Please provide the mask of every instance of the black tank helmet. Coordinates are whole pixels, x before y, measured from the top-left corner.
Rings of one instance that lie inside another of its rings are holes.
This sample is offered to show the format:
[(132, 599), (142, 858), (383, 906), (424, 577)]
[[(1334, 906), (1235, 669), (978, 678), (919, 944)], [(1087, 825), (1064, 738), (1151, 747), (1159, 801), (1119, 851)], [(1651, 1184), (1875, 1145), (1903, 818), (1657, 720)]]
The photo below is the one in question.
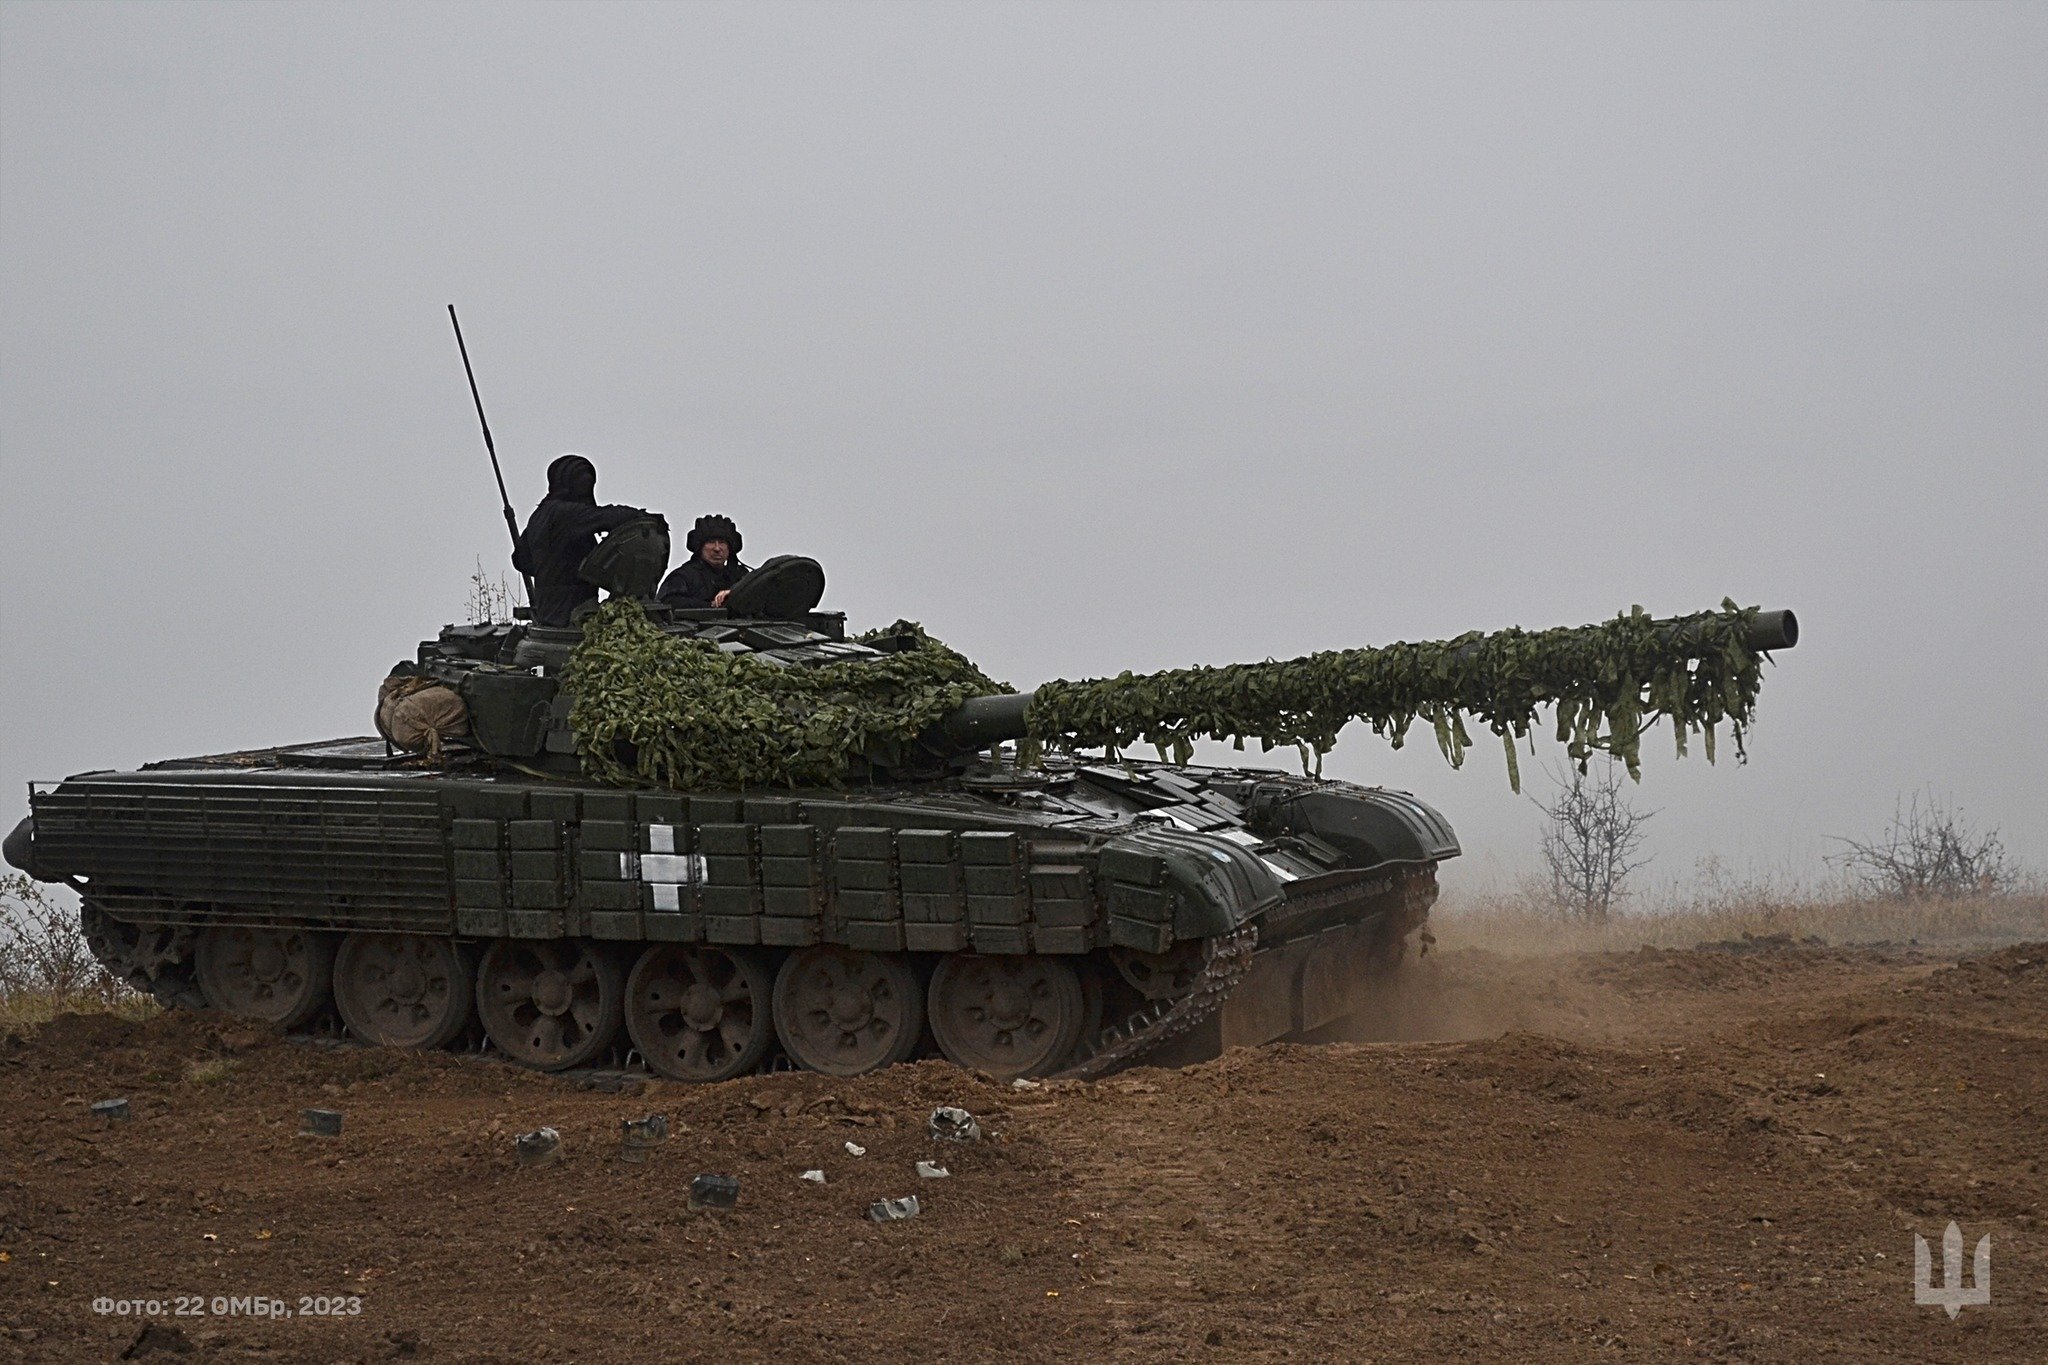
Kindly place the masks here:
[(707, 514), (698, 518), (686, 538), (686, 546), (691, 555), (696, 555), (707, 541), (718, 539), (726, 541), (733, 556), (738, 557), (742, 547), (741, 533), (734, 522), (728, 517), (721, 514)]
[(587, 498), (593, 497), (596, 474), (594, 465), (583, 455), (568, 452), (550, 463), (547, 472), (550, 495)]

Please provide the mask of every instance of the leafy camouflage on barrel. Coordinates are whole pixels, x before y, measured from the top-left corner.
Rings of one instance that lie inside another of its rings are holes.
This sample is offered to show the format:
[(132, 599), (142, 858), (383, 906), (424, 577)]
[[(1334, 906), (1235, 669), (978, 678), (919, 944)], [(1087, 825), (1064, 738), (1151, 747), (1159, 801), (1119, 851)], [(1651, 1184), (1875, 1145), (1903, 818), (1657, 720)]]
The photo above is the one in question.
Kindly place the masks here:
[[(172, 1004), (204, 1004), (301, 1028), (333, 1012), (362, 1039), (425, 1048), (484, 1038), (510, 1059), (549, 1070), (599, 1064), (629, 1048), (666, 1077), (716, 1081), (786, 1059), (825, 1073), (851, 1075), (930, 1051), (998, 1076), (1100, 1074), (1140, 1059), (1172, 1063), (1317, 1029), (1354, 1010), (1427, 916), (1439, 862), (1460, 852), (1448, 822), (1409, 794), (1254, 767), (1213, 768), (1062, 751), (1031, 719), (1048, 694), (989, 694), (862, 728), (834, 783), (676, 789), (672, 756), (643, 771), (675, 726), (591, 738), (572, 723), (577, 669), (598, 696), (581, 631), (503, 624), (446, 628), (401, 669), (455, 690), (467, 706), (470, 733), (445, 740), (438, 763), (372, 739), (346, 739), (176, 760), (31, 786), (32, 814), (5, 842), (9, 863), (77, 890), (94, 951), (118, 974)], [(850, 641), (837, 614), (816, 611), (823, 576), (809, 560), (765, 566), (725, 609), (670, 611), (644, 600), (667, 560), (666, 533), (651, 527), (613, 536), (588, 573), (640, 607), (616, 611), (697, 652), (789, 672), (867, 669), (958, 683), (953, 664), (928, 672), (935, 643), (910, 627)], [(1790, 613), (1738, 613), (1743, 657), (1795, 642)], [(1651, 624), (1668, 653), (1734, 648), (1701, 617)], [(1175, 741), (1205, 729), (1178, 712), (1144, 722)]]

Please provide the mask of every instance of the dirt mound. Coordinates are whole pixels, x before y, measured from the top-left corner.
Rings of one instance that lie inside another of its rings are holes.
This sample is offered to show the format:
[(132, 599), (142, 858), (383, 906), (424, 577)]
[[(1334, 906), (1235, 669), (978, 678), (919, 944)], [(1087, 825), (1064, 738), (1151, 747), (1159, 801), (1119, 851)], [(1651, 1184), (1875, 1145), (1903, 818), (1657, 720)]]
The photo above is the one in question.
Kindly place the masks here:
[[(853, 1080), (780, 1073), (712, 1087), (545, 1077), (472, 1056), (311, 1046), (214, 1016), (63, 1017), (0, 1048), (0, 1359), (384, 1360), (896, 1359), (915, 1353), (994, 1358), (1362, 1359), (1380, 1356), (1977, 1359), (2024, 1357), (2048, 1328), (2041, 1232), (2048, 1108), (2048, 945), (2027, 945), (1959, 963), (1798, 944), (1514, 960), (1467, 952), (1424, 958), (1371, 1002), (1364, 1028), (1383, 1038), (1244, 1050), (1199, 1067), (1016, 1090), (930, 1062)], [(1912, 1232), (1938, 1238), (1949, 1219), (1995, 1242), (1995, 1299), (1957, 1318), (1912, 1303)], [(644, 1166), (619, 1159), (619, 1122), (658, 1111), (672, 1131)], [(685, 1194), (699, 1172), (738, 1176), (741, 1200), (731, 1212), (690, 1212)], [(934, 1142), (925, 1122), (939, 1104), (967, 1107), (986, 1130), (978, 1143)], [(513, 1136), (545, 1124), (560, 1131), (562, 1160), (538, 1169), (515, 1164)], [(343, 1112), (338, 1139), (298, 1134), (307, 1106)], [(870, 1204), (915, 1194), (918, 1217), (877, 1225)], [(94, 1301), (157, 1301), (154, 1315), (96, 1313)], [(92, 1101), (127, 1097), (127, 1122), (94, 1117)], [(292, 1316), (254, 1316), (260, 1298)]]

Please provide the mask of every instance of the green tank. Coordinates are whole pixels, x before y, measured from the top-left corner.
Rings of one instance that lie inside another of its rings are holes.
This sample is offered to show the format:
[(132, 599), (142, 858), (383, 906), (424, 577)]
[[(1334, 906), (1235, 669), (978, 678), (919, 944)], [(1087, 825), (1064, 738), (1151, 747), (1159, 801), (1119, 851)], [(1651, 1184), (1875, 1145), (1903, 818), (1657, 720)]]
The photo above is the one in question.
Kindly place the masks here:
[[(846, 1076), (933, 1053), (995, 1076), (1096, 1076), (1139, 1060), (1176, 1063), (1322, 1028), (1358, 1007), (1374, 975), (1398, 961), (1437, 896), (1436, 867), (1461, 851), (1449, 822), (1411, 794), (1256, 767), (1204, 767), (1103, 753), (1039, 751), (1030, 692), (971, 697), (913, 735), (864, 742), (835, 784), (679, 790), (635, 779), (635, 745), (613, 737), (601, 764), (571, 721), (575, 654), (584, 630), (503, 623), (445, 628), (394, 675), (459, 696), (467, 728), (410, 753), (380, 735), (158, 762), (31, 785), (31, 815), (5, 840), (5, 859), (35, 878), (75, 888), (92, 950), (114, 974), (172, 1006), (207, 1006), (301, 1030), (334, 1018), (365, 1043), (425, 1049), (481, 1039), (513, 1061), (551, 1071), (637, 1059), (666, 1078), (712, 1082), (780, 1063)], [(669, 610), (646, 599), (667, 560), (666, 531), (652, 524), (611, 536), (585, 570), (663, 634), (783, 669), (877, 668), (918, 642), (910, 630), (855, 641), (819, 603), (824, 575), (808, 560), (770, 561), (721, 609)], [(1791, 613), (1750, 613), (1743, 622), (1745, 648), (1786, 648), (1797, 638)], [(1688, 620), (1656, 623), (1683, 653)]]

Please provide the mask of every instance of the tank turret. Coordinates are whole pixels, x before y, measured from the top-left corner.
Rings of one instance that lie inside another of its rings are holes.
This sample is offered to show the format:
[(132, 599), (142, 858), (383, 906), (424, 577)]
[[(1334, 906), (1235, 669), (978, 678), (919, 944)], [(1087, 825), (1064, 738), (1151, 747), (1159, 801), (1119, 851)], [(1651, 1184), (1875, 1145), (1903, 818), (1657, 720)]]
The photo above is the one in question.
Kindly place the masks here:
[[(1534, 707), (1578, 700), (1597, 723), (1618, 718), (1617, 705), (1648, 706), (1651, 717), (1672, 712), (1674, 680), (1694, 691), (1690, 671), (1702, 657), (1734, 654), (1740, 663), (1796, 646), (1799, 625), (1792, 610), (1726, 610), (1671, 618), (1631, 618), (1563, 631), (1464, 636), (1449, 642), (1330, 652), (1288, 660), (1188, 670), (969, 696), (905, 743), (867, 744), (849, 760), (849, 777), (930, 774), (959, 769), (993, 746), (1020, 741), (1120, 747), (1140, 739), (1164, 744), (1259, 734), (1212, 701), (1216, 694), (1263, 698), (1268, 711), (1289, 715), (1320, 710), (1320, 751), (1350, 719), (1368, 719), (1384, 730), (1385, 718), (1329, 686), (1326, 674), (1372, 675), (1391, 659), (1431, 676), (1434, 687), (1418, 690), (1417, 712), (1436, 705), (1453, 718), (1485, 690), (1455, 672), (1463, 664), (1496, 678), (1489, 653), (1512, 652), (1526, 641), (1571, 634), (1573, 647), (1648, 645), (1650, 657), (1631, 660), (1599, 685), (1574, 689), (1575, 679), (1518, 678), (1523, 715), (1502, 718), (1495, 726), (1506, 736), (1525, 736)], [(445, 628), (438, 640), (422, 643), (417, 667), (460, 691), (472, 717), (476, 743), (493, 756), (571, 770), (583, 748), (570, 723), (571, 701), (560, 680), (583, 634), (580, 626), (557, 630), (504, 626)], [(818, 590), (740, 598), (730, 607), (681, 610), (642, 600), (647, 619), (665, 634), (785, 668), (875, 664), (917, 642), (886, 636), (850, 641), (841, 614), (813, 610), (824, 581), (813, 561), (790, 558), (789, 569)], [(773, 587), (784, 561), (772, 561), (741, 587)], [(1572, 747), (1573, 757), (1612, 744), (1590, 732)], [(1106, 706), (1096, 692), (1144, 698), (1138, 708)], [(1721, 718), (1718, 698), (1707, 697), (1708, 725)], [(772, 616), (752, 605), (766, 598), (781, 608)], [(1634, 733), (1620, 736), (1632, 761)], [(1187, 699), (1195, 682), (1208, 700)], [(1694, 724), (1692, 716), (1672, 715), (1678, 725)], [(1455, 762), (1463, 750), (1459, 744), (1446, 746)], [(1732, 715), (1738, 738), (1746, 716)]]

